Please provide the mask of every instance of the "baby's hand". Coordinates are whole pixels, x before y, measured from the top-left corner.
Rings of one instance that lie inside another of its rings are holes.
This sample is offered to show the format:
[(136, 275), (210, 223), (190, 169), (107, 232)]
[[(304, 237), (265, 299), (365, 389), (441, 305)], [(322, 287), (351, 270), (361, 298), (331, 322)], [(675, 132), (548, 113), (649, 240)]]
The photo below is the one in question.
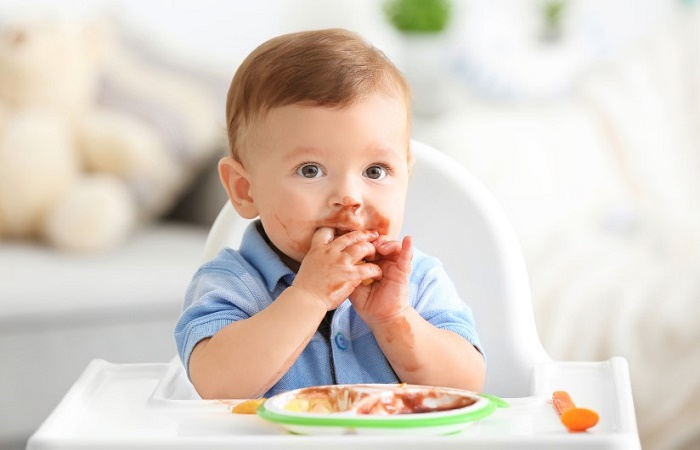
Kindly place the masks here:
[(381, 270), (377, 264), (363, 262), (364, 260), (374, 258), (376, 250), (372, 242), (379, 237), (377, 231), (354, 231), (335, 238), (335, 231), (331, 228), (320, 228), (313, 236), (310, 249), (302, 261), (297, 275), (293, 284), (295, 288), (305, 290), (308, 294), (316, 297), (326, 306), (327, 310), (334, 309), (344, 301), (363, 280), (381, 276)]
[(381, 268), (381, 278), (369, 285), (358, 286), (350, 296), (353, 306), (362, 319), (369, 325), (384, 322), (400, 315), (408, 306), (408, 291), (412, 254), (412, 241), (410, 236), (406, 236), (401, 243), (385, 236), (381, 236), (372, 242), (376, 250), (375, 256), (365, 258)]

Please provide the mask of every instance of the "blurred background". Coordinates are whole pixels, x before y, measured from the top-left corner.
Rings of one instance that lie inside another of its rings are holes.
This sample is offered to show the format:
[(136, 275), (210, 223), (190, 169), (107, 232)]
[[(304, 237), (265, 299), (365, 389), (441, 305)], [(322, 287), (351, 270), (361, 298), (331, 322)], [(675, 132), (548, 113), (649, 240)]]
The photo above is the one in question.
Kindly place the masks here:
[(550, 355), (557, 360), (601, 360), (618, 355), (628, 359), (643, 449), (700, 449), (700, 171), (700, 2), (690, 0), (436, 0), (434, 14), (388, 15), (385, 0), (270, 0), (265, 2), (96, 0), (90, 1), (0, 0), (0, 331), (0, 448), (20, 448), (93, 357), (117, 362), (166, 361), (175, 355), (172, 333), (184, 289), (199, 260), (206, 233), (225, 199), (216, 174), (216, 163), (225, 150), (224, 101), (230, 78), (245, 56), (263, 41), (282, 33), (312, 28), (345, 27), (359, 32), (387, 54), (405, 74), (414, 89), (413, 137), (450, 154), (483, 181), (505, 210), (521, 240), (528, 266), (539, 334)]

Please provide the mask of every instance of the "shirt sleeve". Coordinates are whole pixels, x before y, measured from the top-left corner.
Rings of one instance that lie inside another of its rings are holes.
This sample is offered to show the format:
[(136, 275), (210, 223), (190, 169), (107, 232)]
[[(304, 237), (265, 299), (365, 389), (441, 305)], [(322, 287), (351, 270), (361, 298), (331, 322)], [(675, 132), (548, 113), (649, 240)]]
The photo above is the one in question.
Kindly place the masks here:
[(485, 354), (479, 339), (473, 313), (469, 306), (459, 294), (452, 280), (445, 270), (441, 262), (436, 258), (420, 254), (418, 258), (414, 257), (411, 279), (414, 284), (412, 304), (422, 317), (438, 328), (449, 330), (461, 336), (469, 342), (485, 357)]
[(185, 295), (183, 310), (175, 328), (174, 334), (178, 353), (189, 376), (189, 360), (195, 345), (203, 339), (211, 337), (224, 327), (239, 320), (250, 317), (264, 307), (265, 301), (260, 289), (254, 289), (260, 282), (252, 277), (247, 277), (245, 271), (239, 270), (236, 264), (229, 261), (223, 262), (218, 258), (205, 264), (197, 271), (189, 285)]

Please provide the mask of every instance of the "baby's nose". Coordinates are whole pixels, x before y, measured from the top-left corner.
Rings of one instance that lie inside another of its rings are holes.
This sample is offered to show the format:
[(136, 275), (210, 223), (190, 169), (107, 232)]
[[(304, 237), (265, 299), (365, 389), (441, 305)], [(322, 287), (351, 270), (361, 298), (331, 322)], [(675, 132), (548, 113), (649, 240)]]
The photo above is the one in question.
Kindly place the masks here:
[(347, 208), (355, 210), (359, 208), (362, 204), (363, 193), (362, 192), (362, 187), (352, 176), (348, 176), (339, 178), (333, 189), (329, 199), (330, 203), (335, 207)]
[(358, 199), (356, 199), (351, 196), (344, 196), (340, 202), (340, 206), (347, 207), (355, 208), (359, 207), (361, 203)]

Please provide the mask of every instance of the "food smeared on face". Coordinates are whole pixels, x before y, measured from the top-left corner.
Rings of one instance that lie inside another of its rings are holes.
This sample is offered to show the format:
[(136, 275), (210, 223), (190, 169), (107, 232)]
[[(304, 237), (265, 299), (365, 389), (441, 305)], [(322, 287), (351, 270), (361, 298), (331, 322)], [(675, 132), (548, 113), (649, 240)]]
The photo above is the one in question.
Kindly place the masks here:
[[(361, 218), (349, 208), (344, 208), (335, 215), (320, 222), (315, 221), (311, 222), (285, 223), (281, 218), (274, 216), (280, 228), (283, 229), (294, 251), (305, 254), (309, 251), (311, 239), (314, 231), (321, 226), (335, 229), (335, 238), (353, 231), (375, 230), (380, 234), (388, 234), (391, 221), (375, 212), (368, 212), (366, 218)], [(291, 229), (311, 229), (310, 234), (305, 237), (303, 241), (294, 237), (290, 231)]]
[(446, 411), (467, 407), (477, 402), (472, 396), (438, 388), (433, 388), (418, 386), (408, 386), (403, 384), (395, 386), (384, 386), (380, 387), (371, 385), (347, 386), (329, 386), (313, 387), (299, 390), (285, 406), (286, 411), (303, 412), (324, 414), (353, 412), (359, 415), (391, 415), (424, 413)]
[(367, 208), (365, 212), (361, 215), (353, 208), (348, 207), (340, 210), (334, 215), (324, 220), (324, 226), (330, 227), (336, 230), (336, 237), (346, 234), (352, 231), (373, 230), (377, 231), (380, 235), (385, 235), (389, 233), (390, 221), (373, 209)]

